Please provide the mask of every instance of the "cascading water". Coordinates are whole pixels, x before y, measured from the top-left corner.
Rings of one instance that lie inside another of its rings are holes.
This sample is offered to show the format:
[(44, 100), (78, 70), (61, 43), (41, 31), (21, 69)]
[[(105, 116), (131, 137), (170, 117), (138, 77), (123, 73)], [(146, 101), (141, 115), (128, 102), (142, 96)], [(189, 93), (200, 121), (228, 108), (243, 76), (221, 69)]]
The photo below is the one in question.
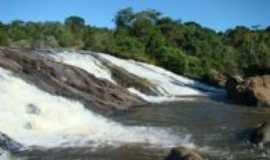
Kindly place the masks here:
[(7, 151), (1, 150), (1, 147), (0, 150), (0, 160), (24, 160), (26, 159), (19, 158), (14, 156)]
[(0, 130), (26, 147), (37, 146), (41, 146), (47, 148), (53, 147), (80, 146), (90, 145), (93, 147), (108, 145), (116, 146), (129, 143), (145, 143), (151, 145), (162, 147), (172, 146), (182, 144), (192, 146), (188, 139), (170, 134), (166, 129), (151, 127), (129, 126), (125, 126), (94, 113), (84, 108), (84, 107), (80, 102), (69, 100), (65, 98), (49, 94), (13, 75), (10, 71), (0, 68)]
[(78, 53), (72, 52), (60, 52), (58, 53), (48, 54), (50, 57), (57, 61), (71, 65), (81, 68), (92, 74), (98, 78), (100, 78), (108, 80), (113, 83), (115, 83), (116, 82), (112, 79), (111, 74), (108, 68), (105, 66), (97, 59), (90, 54), (85, 54), (83, 55)]
[(137, 95), (143, 99), (149, 102), (154, 103), (159, 103), (167, 101), (185, 100), (189, 100), (192, 98), (178, 98), (184, 96), (202, 96), (211, 95), (211, 93), (217, 94), (224, 94), (224, 91), (198, 82), (175, 74), (158, 67), (144, 63), (138, 62), (131, 60), (123, 60), (106, 54), (100, 53), (94, 53), (90, 52), (86, 54), (82, 54), (73, 52), (57, 52), (59, 53), (47, 54), (55, 60), (64, 63), (78, 67), (85, 70), (99, 78), (106, 79), (116, 84), (111, 75), (110, 69), (103, 65), (99, 58), (97, 58), (90, 54), (94, 54), (107, 61), (137, 76), (147, 80), (155, 86), (156, 90), (160, 96), (150, 96), (137, 90), (136, 88), (129, 88), (128, 90), (132, 93)]
[(138, 76), (146, 79), (153, 83), (157, 88), (163, 97), (164, 96), (168, 97), (187, 96), (199, 96), (208, 95), (209, 92), (217, 93), (221, 94), (225, 92), (221, 89), (217, 89), (217, 88), (206, 85), (194, 80), (189, 79), (185, 77), (178, 75), (175, 74), (162, 68), (152, 65), (144, 63), (131, 60), (125, 60), (121, 59), (105, 54), (98, 54), (102, 57), (116, 65), (125, 69), (129, 72)]
[[(182, 96), (189, 96), (221, 94), (225, 91), (177, 75), (158, 67), (140, 62), (123, 60), (104, 54), (84, 54), (68, 52), (62, 52), (46, 54), (41, 51), (40, 55), (49, 56), (56, 61), (79, 67), (101, 79), (105, 79), (117, 85), (112, 76), (109, 65), (102, 65), (108, 62), (121, 68), (132, 74), (147, 80), (153, 84), (159, 96), (151, 96), (134, 88), (126, 88), (132, 93), (139, 96), (147, 101), (160, 104), (150, 104), (145, 107), (138, 107), (132, 112), (113, 117), (117, 122), (88, 110), (81, 102), (50, 94), (25, 81), (17, 74), (0, 67), (0, 134), (6, 135), (21, 144), (22, 148), (19, 152), (25, 155), (17, 155), (7, 151), (7, 147), (3, 147), (5, 138), (0, 138), (0, 160), (7, 160), (32, 157), (39, 159), (44, 156), (48, 159), (58, 158), (67, 160), (79, 159), (84, 156), (92, 156), (96, 159), (100, 153), (100, 159), (125, 159), (129, 160), (140, 159), (159, 160), (164, 159), (165, 154), (159, 151), (168, 151), (167, 147), (178, 146), (196, 147), (198, 150), (206, 153), (218, 160), (251, 160), (269, 157), (269, 152), (261, 154), (255, 150), (250, 150), (246, 145), (236, 141), (235, 137), (241, 129), (247, 128), (269, 118), (269, 114), (262, 112), (256, 112), (252, 109), (214, 102), (210, 99), (199, 99), (187, 102), (187, 98)], [(163, 101), (185, 100), (180, 102), (170, 103), (161, 103)], [(121, 158), (122, 153), (130, 155)], [(89, 149), (94, 153), (88, 153)]]

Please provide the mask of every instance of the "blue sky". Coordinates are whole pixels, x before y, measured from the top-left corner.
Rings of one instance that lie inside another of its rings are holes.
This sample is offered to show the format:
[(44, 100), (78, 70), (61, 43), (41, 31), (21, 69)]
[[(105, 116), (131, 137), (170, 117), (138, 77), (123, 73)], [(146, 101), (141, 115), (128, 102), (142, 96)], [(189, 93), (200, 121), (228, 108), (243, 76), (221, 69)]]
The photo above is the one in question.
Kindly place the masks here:
[(119, 9), (131, 6), (136, 12), (145, 9), (155, 9), (161, 12), (165, 15), (184, 21), (195, 21), (203, 25), (220, 31), (240, 25), (251, 26), (253, 25), (270, 26), (270, 0), (0, 0), (0, 21), (5, 22), (9, 22), (16, 19), (19, 19), (27, 21), (64, 21), (65, 18), (72, 15), (77, 15), (83, 17), (88, 24), (103, 27), (114, 27), (113, 18), (114, 16)]

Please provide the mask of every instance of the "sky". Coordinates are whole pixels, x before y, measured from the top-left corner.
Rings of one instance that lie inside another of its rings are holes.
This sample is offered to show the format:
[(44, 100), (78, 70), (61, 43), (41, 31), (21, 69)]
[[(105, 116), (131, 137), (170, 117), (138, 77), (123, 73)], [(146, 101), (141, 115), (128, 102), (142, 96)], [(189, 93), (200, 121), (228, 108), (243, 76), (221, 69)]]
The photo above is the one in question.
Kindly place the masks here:
[(113, 28), (114, 24), (113, 19), (118, 10), (127, 7), (132, 7), (136, 11), (140, 11), (146, 9), (155, 9), (161, 12), (165, 16), (169, 16), (175, 19), (180, 19), (184, 22), (189, 21), (194, 21), (204, 26), (220, 31), (224, 31), (229, 28), (232, 28), (238, 25), (243, 25), (249, 27), (256, 25), (260, 25), (263, 27), (270, 26), (270, 0), (0, 0), (0, 21), (7, 23), (13, 20), (17, 20), (18, 19), (26, 21), (59, 21), (63, 22), (66, 17), (76, 15), (84, 18), (87, 24), (88, 24), (100, 27), (108, 27)]

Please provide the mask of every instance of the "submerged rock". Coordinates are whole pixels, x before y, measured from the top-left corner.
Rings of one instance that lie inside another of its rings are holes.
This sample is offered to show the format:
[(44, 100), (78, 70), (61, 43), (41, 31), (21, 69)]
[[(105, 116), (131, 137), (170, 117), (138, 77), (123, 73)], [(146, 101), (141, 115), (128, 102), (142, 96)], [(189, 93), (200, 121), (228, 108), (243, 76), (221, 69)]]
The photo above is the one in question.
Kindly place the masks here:
[(41, 112), (40, 108), (37, 108), (39, 107), (34, 104), (31, 104), (31, 103), (26, 106), (26, 111), (28, 114), (32, 114), (39, 115)]
[[(10, 70), (26, 80), (31, 82), (41, 89), (46, 91), (52, 94), (66, 97), (83, 102), (85, 106), (92, 110), (104, 113), (104, 112), (109, 113), (115, 111), (124, 111), (136, 106), (146, 103), (146, 102), (136, 96), (132, 94), (125, 88), (114, 84), (107, 80), (99, 79), (93, 75), (84, 70), (77, 67), (57, 62), (52, 59), (35, 52), (43, 52), (41, 51), (36, 51), (28, 49), (0, 49), (0, 67)], [(33, 105), (30, 110), (31, 113), (38, 113), (38, 110), (34, 109)]]
[(253, 130), (250, 136), (250, 142), (259, 146), (262, 146), (266, 144), (270, 143), (270, 122), (265, 122), (263, 123)]
[(227, 94), (228, 92), (228, 97), (233, 100), (237, 103), (247, 105), (263, 107), (270, 107), (270, 75), (260, 75), (262, 76), (258, 76), (250, 77), (244, 80), (234, 77), (229, 78), (226, 84)]
[(196, 151), (197, 150), (186, 148), (181, 146), (179, 147), (174, 148), (170, 151), (169, 155), (164, 159), (167, 160), (203, 160), (202, 156)]

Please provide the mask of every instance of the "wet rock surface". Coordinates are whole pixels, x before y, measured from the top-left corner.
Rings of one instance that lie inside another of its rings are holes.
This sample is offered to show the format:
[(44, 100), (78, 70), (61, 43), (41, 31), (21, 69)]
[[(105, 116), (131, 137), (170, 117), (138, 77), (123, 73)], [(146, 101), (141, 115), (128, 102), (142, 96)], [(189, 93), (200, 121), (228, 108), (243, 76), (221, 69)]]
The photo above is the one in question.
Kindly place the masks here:
[(7, 135), (1, 132), (0, 133), (0, 148), (7, 151), (14, 153), (21, 152), (19, 151), (23, 149), (23, 145), (17, 142), (12, 139)]
[(106, 80), (99, 79), (85, 71), (79, 68), (72, 66), (56, 62), (49, 58), (37, 53), (33, 50), (27, 49), (8, 49), (0, 49), (0, 67), (10, 70), (19, 75), (26, 80), (34, 84), (38, 87), (52, 94), (67, 97), (75, 100), (79, 100), (84, 103), (86, 107), (92, 110), (99, 112), (106, 113), (110, 113), (114, 111), (125, 111), (131, 108), (145, 103), (143, 100), (128, 92), (125, 87), (118, 86)]
[(237, 103), (246, 105), (262, 107), (270, 107), (270, 75), (266, 74), (264, 75), (256, 76), (245, 79), (234, 77), (229, 78), (226, 84), (227, 94), (228, 92), (228, 97)]
[(203, 160), (202, 156), (195, 150), (187, 148), (180, 146), (178, 147), (176, 147), (172, 149), (171, 150), (169, 154), (165, 159), (166, 160)]
[(112, 78), (120, 85), (125, 88), (135, 88), (143, 93), (147, 94), (148, 95), (157, 96), (159, 92), (158, 91), (154, 85), (148, 80), (140, 77), (127, 71), (124, 69), (117, 66), (104, 58), (93, 52), (93, 53), (90, 54), (102, 62), (104, 66), (109, 67), (112, 74)]
[(258, 126), (258, 127), (253, 130), (250, 136), (250, 142), (257, 145), (261, 147), (266, 144), (269, 144), (270, 142), (270, 123), (268, 122), (263, 122), (263, 123)]

